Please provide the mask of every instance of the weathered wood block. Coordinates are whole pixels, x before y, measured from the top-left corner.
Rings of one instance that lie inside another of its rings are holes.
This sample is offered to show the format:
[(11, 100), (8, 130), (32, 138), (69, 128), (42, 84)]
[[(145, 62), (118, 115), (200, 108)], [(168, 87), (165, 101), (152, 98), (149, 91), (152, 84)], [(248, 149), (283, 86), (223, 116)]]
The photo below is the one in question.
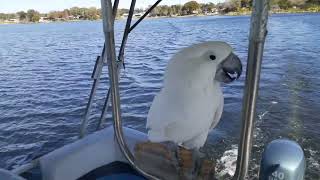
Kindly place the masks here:
[[(169, 180), (210, 180), (214, 179), (215, 162), (206, 159), (202, 159), (197, 161), (197, 157), (193, 151), (186, 149), (182, 147), (178, 146), (171, 142), (157, 143), (147, 142), (136, 144), (134, 152), (136, 163), (145, 171), (158, 177), (162, 179)], [(200, 162), (200, 165), (196, 164)]]

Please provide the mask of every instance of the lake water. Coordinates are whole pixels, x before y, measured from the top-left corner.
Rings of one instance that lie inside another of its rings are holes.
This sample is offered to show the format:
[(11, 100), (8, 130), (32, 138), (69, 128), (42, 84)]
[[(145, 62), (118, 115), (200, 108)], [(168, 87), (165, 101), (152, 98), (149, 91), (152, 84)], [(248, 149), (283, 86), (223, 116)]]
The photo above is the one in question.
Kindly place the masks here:
[[(103, 38), (101, 22), (79, 22), (75, 23), (59, 23), (24, 25), (0, 25), (0, 168), (9, 168), (27, 162), (36, 157), (60, 147), (77, 139), (80, 123), (87, 101), (92, 82), (90, 78), (96, 58), (102, 50)], [(250, 176), (253, 178), (257, 172), (261, 154), (265, 144), (276, 138), (290, 138), (300, 143), (304, 149), (307, 161), (307, 173), (306, 178), (311, 180), (320, 179), (320, 118), (319, 114), (320, 106), (320, 14), (274, 15), (270, 17), (269, 32), (266, 43), (262, 71), (257, 113), (257, 119)], [(249, 16), (233, 17), (218, 16), (212, 17), (168, 18), (146, 20), (133, 31), (129, 38), (126, 54), (126, 68), (121, 75), (121, 96), (124, 125), (145, 132), (145, 122), (147, 113), (154, 96), (161, 89), (164, 70), (169, 58), (181, 48), (199, 42), (211, 40), (222, 40), (231, 44), (241, 59), (245, 68), (247, 55), (249, 20)], [(239, 140), (241, 107), (244, 76), (238, 81), (224, 86), (225, 105), (222, 119), (217, 128), (210, 134), (204, 150), (209, 156), (218, 160), (218, 176), (222, 179), (226, 178), (236, 165), (232, 162), (236, 156), (237, 144)], [(92, 132), (96, 125), (108, 85), (106, 70), (93, 108), (89, 130)], [(125, 21), (116, 21), (118, 47)], [(109, 114), (108, 119), (109, 126), (111, 121)]]

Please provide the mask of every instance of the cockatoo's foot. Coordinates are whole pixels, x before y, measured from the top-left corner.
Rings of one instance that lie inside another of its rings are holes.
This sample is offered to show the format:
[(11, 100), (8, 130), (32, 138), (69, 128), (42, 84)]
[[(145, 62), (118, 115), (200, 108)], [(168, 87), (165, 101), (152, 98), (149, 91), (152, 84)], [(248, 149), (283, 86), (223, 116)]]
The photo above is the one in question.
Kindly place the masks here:
[(175, 180), (179, 179), (178, 170), (178, 161), (175, 154), (177, 147), (178, 146), (173, 143), (160, 143), (145, 142), (137, 144), (136, 145), (134, 151), (135, 159), (135, 163), (137, 163), (139, 167), (150, 174), (154, 175), (159, 178), (162, 179)]
[(213, 161), (205, 159), (203, 159), (199, 170), (197, 176), (197, 180), (212, 180), (214, 179), (215, 171), (215, 163)]
[(156, 176), (162, 179), (171, 180), (175, 179), (184, 180), (209, 180), (213, 179), (215, 165), (213, 161), (207, 160), (205, 158), (205, 154), (198, 151), (192, 151), (180, 146), (178, 146), (171, 142), (157, 143), (147, 142), (143, 142), (145, 143), (140, 143), (135, 146), (135, 156), (136, 162), (139, 166), (141, 168), (147, 172)]
[(208, 159), (206, 159), (206, 154), (202, 152), (199, 150), (194, 150), (193, 153), (195, 160), (194, 176), (198, 178), (195, 179), (200, 180), (213, 180), (214, 178), (215, 167), (215, 163), (212, 161)]
[(195, 164), (195, 158), (192, 151), (185, 148), (181, 146), (179, 146), (177, 150), (177, 156), (179, 164), (179, 175), (180, 179), (184, 179), (191, 180), (194, 174)]

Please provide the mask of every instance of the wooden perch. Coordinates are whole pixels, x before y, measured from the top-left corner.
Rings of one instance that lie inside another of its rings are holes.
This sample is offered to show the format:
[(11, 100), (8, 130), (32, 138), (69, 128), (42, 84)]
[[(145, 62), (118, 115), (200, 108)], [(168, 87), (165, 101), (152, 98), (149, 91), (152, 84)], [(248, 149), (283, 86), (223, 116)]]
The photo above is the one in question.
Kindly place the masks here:
[(203, 159), (197, 160), (197, 155), (191, 150), (178, 146), (171, 142), (157, 143), (147, 142), (136, 144), (134, 152), (135, 156), (136, 162), (143, 170), (158, 177), (162, 179), (169, 180), (210, 180), (214, 179), (215, 163), (209, 160)]

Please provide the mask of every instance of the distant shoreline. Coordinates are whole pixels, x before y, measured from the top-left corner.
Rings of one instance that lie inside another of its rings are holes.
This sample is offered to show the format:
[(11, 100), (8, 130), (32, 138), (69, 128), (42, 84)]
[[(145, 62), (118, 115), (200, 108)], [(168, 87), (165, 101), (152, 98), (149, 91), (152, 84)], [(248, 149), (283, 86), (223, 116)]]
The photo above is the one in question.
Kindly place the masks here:
[[(146, 19), (152, 19), (171, 18), (181, 18), (196, 17), (200, 17), (219, 16), (242, 16), (251, 15), (251, 11), (246, 11), (248, 12), (230, 12), (226, 14), (207, 15), (203, 14), (186, 15), (182, 16), (160, 16), (150, 17), (146, 17)], [(97, 19), (99, 20), (73, 20), (55, 21), (37, 22), (17, 22), (19, 23), (13, 22), (1, 22), (0, 20), (0, 25), (4, 25), (21, 24), (40, 24), (55, 23), (74, 22), (93, 21), (101, 21), (101, 19)], [(277, 14), (320, 14), (320, 12), (304, 11), (291, 12), (289, 11), (279, 11), (277, 12), (270, 12), (270, 15)], [(125, 17), (120, 17), (115, 20), (124, 20), (127, 18)], [(139, 18), (134, 18), (137, 19)]]

